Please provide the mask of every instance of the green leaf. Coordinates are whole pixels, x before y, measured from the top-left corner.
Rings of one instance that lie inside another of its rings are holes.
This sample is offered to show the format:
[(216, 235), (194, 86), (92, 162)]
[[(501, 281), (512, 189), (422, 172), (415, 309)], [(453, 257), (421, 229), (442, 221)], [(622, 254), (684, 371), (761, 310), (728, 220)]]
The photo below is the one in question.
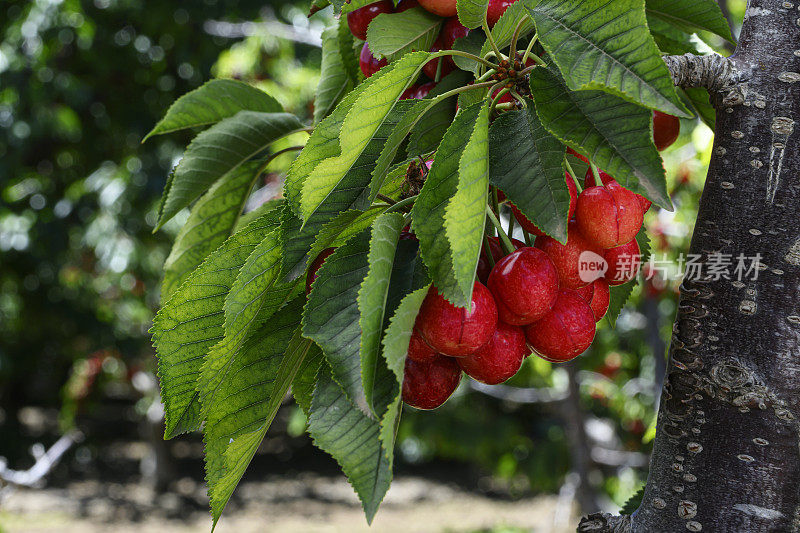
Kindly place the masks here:
[(247, 110), (268, 113), (277, 113), (283, 111), (282, 106), (272, 97), (266, 93), (243, 82), (230, 79), (218, 79), (209, 81), (200, 87), (180, 97), (171, 105), (166, 114), (144, 138), (142, 142), (146, 141), (149, 137), (189, 128), (207, 126), (233, 116), (240, 111)]
[(377, 412), (373, 396), (378, 361), (390, 280), (399, 236), (404, 225), (403, 216), (398, 213), (388, 213), (377, 218), (372, 227), (368, 258), (368, 272), (358, 291), (359, 324), (361, 332), (361, 341), (360, 352), (362, 380), (367, 405), (373, 413)]
[(344, 62), (339, 36), (339, 26), (347, 24), (342, 18), (335, 26), (327, 28), (322, 35), (322, 49), (321, 72), (314, 102), (314, 122), (318, 123), (330, 113), (338, 102), (354, 87), (355, 80), (350, 77)]
[[(418, 120), (410, 134), (408, 143), (406, 147), (406, 153), (411, 157), (435, 150), (453, 119), (455, 115), (456, 95), (440, 101), (424, 113), (424, 120)], [(435, 98), (451, 90), (468, 84), (470, 76), (465, 72), (458, 70), (447, 75), (433, 88), (428, 97)]]
[(566, 242), (570, 195), (565, 183), (564, 146), (543, 127), (534, 109), (533, 102), (529, 102), (526, 109), (509, 111), (496, 118), (489, 131), (491, 183), (501, 189), (523, 214), (536, 224), (541, 230), (561, 242)]
[(319, 271), (306, 305), (303, 321), (303, 335), (315, 341), (321, 347), (335, 379), (342, 387), (350, 400), (357, 404), (365, 413), (369, 412), (362, 383), (360, 359), (361, 332), (359, 323), (360, 317), (358, 302), (359, 289), (368, 272), (369, 232), (365, 231), (339, 248), (326, 259)]
[[(610, 301), (608, 310), (605, 318), (613, 328), (614, 327), (621, 311), (627, 302), (639, 282), (638, 276), (636, 280), (620, 285), (610, 286)], [(641, 257), (641, 265), (643, 266), (649, 262), (651, 251), (649, 238), (646, 233), (646, 229), (643, 226), (636, 237), (637, 243), (639, 244)]]
[[(534, 22), (527, 12), (524, 1), (516, 1), (508, 6), (503, 14), (492, 29), (491, 33), (497, 45), (501, 50), (510, 45), (514, 33), (521, 20), (523, 19), (519, 34), (522, 37), (526, 36), (535, 30)], [(485, 39), (479, 53), (479, 57), (485, 57), (488, 52), (492, 50), (491, 43)], [(473, 61), (474, 66), (479, 65)]]
[(295, 115), (284, 113), (268, 113), (248, 111), (241, 111), (232, 117), (223, 120), (198, 135), (188, 146), (181, 160), (175, 168), (171, 185), (165, 193), (167, 195), (158, 225), (160, 227), (171, 218), (203, 193), (219, 179), (234, 171), (242, 164), (268, 147), (271, 143), (280, 138), (303, 129), (303, 125)]
[(312, 347), (314, 352), (315, 357), (307, 359), (308, 363), (296, 375), (291, 386), (291, 392), (296, 402), (301, 408), (307, 418), (310, 413), (313, 391), (316, 385), (318, 375), (320, 368), (324, 362), (324, 358), (320, 349), (310, 341), (307, 340)]
[(539, 0), (535, 6), (526, 5), (535, 21), (541, 43), (562, 73), (568, 87), (573, 90), (600, 89), (630, 101), (677, 116), (691, 117), (676, 94), (670, 73), (649, 33), (642, 0), (603, 0), (599, 2), (577, 2), (566, 0)]
[(354, 236), (369, 228), (385, 208), (372, 208), (366, 211), (349, 210), (342, 213), (326, 224), (318, 233), (308, 253), (310, 258), (314, 258), (327, 247), (337, 247), (341, 246), (347, 242)]
[(692, 36), (676, 28), (670, 24), (658, 18), (648, 15), (647, 20), (650, 32), (659, 49), (663, 53), (668, 54), (679, 55), (687, 53), (702, 54)]
[(308, 17), (310, 17), (317, 12), (332, 4), (329, 0), (312, 0), (308, 13)]
[(706, 125), (713, 131), (715, 131), (716, 114), (716, 110), (711, 103), (709, 95), (706, 89), (702, 88), (690, 88), (681, 90), (684, 94), (697, 114)]
[[(189, 217), (179, 232), (164, 266), (164, 276), (161, 293), (162, 300), (166, 301), (177, 288), (202, 261), (231, 235), (257, 176), (258, 163), (247, 163), (214, 184), (200, 199), (192, 209)], [(273, 203), (272, 209), (279, 204)]]
[(483, 242), (483, 237), (486, 221), (486, 202), (489, 184), (489, 114), (491, 102), (486, 99), (480, 107), (473, 129), (460, 157), (458, 165), (458, 181), (456, 193), (449, 202), (445, 210), (445, 232), (450, 243), (453, 262), (453, 273), (461, 291), (458, 291), (467, 297), (459, 302), (452, 302), (458, 305), (469, 306), (479, 258)]
[(652, 115), (650, 111), (602, 91), (569, 91), (555, 68), (546, 69), (538, 68), (531, 73), (530, 82), (538, 116), (545, 127), (560, 140), (580, 153), (587, 154), (598, 165), (625, 187), (643, 195), (662, 207), (671, 210), (672, 206), (666, 187), (665, 171), (659, 154), (652, 141)]
[(206, 477), (213, 519), (215, 526), (224, 508), (262, 441), (294, 379), (309, 369), (317, 368), (322, 355), (312, 342), (300, 337), (298, 326), (303, 299), (299, 298), (280, 314), (272, 324), (249, 339), (220, 389), (222, 401), (217, 403), (209, 414), (205, 427), (205, 451)]
[(405, 56), (396, 62), (384, 68), (388, 73), (383, 76), (372, 76), (360, 85), (365, 87), (353, 104), (342, 124), (341, 131), (345, 133), (339, 137), (340, 155), (322, 160), (309, 174), (303, 183), (300, 204), (302, 218), (307, 221), (352, 170), (362, 154), (379, 132), (389, 134), (380, 129), (390, 111), (394, 108), (401, 93), (410, 85), (429, 56), (429, 52), (414, 52)]
[[(463, 51), (475, 55), (480, 55), (483, 46), (489, 45), (483, 32), (471, 31), (464, 37), (456, 39), (452, 49)], [(452, 58), (456, 66), (460, 69), (477, 74), (481, 65), (477, 62), (469, 58), (458, 55), (453, 55)], [(483, 57), (481, 54), (479, 57)]]
[(350, 401), (342, 388), (332, 378), (329, 368), (322, 366), (313, 396), (308, 424), (308, 430), (316, 446), (328, 453), (337, 461), (361, 501), (368, 522), (371, 522), (390, 485), (392, 476), (392, 450), (384, 448), (379, 437), (380, 423), (368, 417), (355, 405)]
[[(388, 367), (396, 377), (398, 383), (402, 383), (404, 375), (404, 367), (413, 327), (422, 302), (427, 294), (429, 286), (426, 285), (406, 295), (393, 314), (383, 340), (383, 355)], [(401, 409), (401, 395), (398, 393), (381, 419), (380, 436), (385, 450), (392, 450), (394, 446), (398, 421)]]
[(367, 34), (367, 41), (372, 52), (376, 57), (386, 57), (390, 62), (397, 59), (412, 51), (426, 51), (430, 50), (439, 33), (443, 19), (431, 13), (420, 7), (415, 7), (399, 13), (381, 13), (369, 23)]
[(729, 25), (716, 0), (646, 0), (646, 12), (690, 33), (703, 30), (711, 32), (735, 44), (735, 39), (731, 33)]
[(277, 210), (265, 214), (232, 236), (200, 265), (161, 308), (154, 318), (153, 341), (158, 357), (158, 371), (165, 410), (165, 438), (171, 438), (181, 433), (197, 430), (201, 422), (199, 398), (196, 389), (196, 384), (203, 360), (209, 350), (223, 337), (224, 301), (241, 268), (257, 245), (267, 234), (278, 226), (279, 217)]
[(208, 353), (202, 365), (197, 387), (203, 412), (209, 411), (216, 404), (220, 386), (230, 371), (243, 344), (252, 330), (258, 323), (268, 320), (292, 298), (297, 294), (300, 282), (292, 282), (283, 284), (278, 281), (282, 249), (280, 228), (275, 228), (263, 238), (253, 250), (240, 270), (225, 299), (224, 306), (224, 337)]
[(456, 4), (459, 21), (468, 28), (472, 29), (480, 27), (486, 19), (486, 14), (489, 0), (457, 0)]
[(435, 156), (434, 161), (421, 192), (414, 204), (412, 211), (413, 228), (419, 240), (422, 257), (439, 292), (455, 305), (465, 306), (469, 303), (472, 286), (465, 294), (454, 273), (454, 252), (445, 228), (446, 207), (451, 199), (456, 195), (459, 185), (460, 161), (473, 135), (480, 115), (485, 115), (484, 104), (475, 104), (459, 113), (445, 134)]

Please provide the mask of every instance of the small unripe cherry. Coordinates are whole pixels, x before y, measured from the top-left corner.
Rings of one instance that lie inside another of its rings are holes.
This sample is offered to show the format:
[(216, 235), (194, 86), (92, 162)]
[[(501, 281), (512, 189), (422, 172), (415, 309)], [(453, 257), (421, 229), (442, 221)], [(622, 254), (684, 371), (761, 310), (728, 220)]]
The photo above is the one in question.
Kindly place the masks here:
[(417, 362), (423, 363), (432, 361), (438, 353), (427, 344), (415, 328), (412, 332), (407, 353), (407, 357)]
[(388, 64), (387, 58), (378, 59), (374, 57), (367, 43), (365, 42), (362, 48), (359, 58), (359, 65), (361, 70), (365, 77), (369, 77)]
[(417, 329), (429, 346), (439, 353), (454, 357), (462, 357), (473, 353), (490, 339), (497, 325), (497, 307), (490, 291), (477, 280), (474, 284), (470, 308), (456, 307), (439, 294), (434, 286), (431, 286), (420, 308), (416, 323)]
[[(489, 262), (486, 247), (483, 246), (479, 257), (476, 274), (478, 278), (482, 283), (486, 284), (491, 271), (490, 263)], [(488, 237), (489, 249), (489, 253), (491, 253), (492, 260), (495, 264), (506, 255), (498, 237)], [(524, 242), (512, 238), (511, 241), (515, 249), (519, 249), (525, 246)]]
[(487, 21), (490, 28), (494, 26), (509, 6), (517, 0), (489, 0), (487, 11)]
[(602, 319), (607, 312), (610, 302), (610, 290), (607, 282), (604, 278), (599, 278), (590, 284), (576, 291), (590, 306), (594, 314), (596, 323)]
[(498, 384), (506, 381), (518, 372), (524, 359), (530, 352), (527, 346), (526, 339), (522, 328), (499, 322), (496, 330), (489, 342), (472, 355), (457, 359), (458, 364), (464, 372), (475, 380), (491, 385)]
[(496, 301), (500, 320), (512, 325), (525, 325), (536, 321), (549, 311), (558, 295), (559, 282), (557, 269), (546, 253), (541, 250), (530, 247), (523, 247), (498, 261), (489, 276), (488, 285)]
[(420, 5), (426, 10), (442, 17), (453, 17), (457, 15), (456, 0), (418, 0)]
[(526, 339), (535, 352), (543, 358), (553, 362), (563, 362), (571, 360), (581, 354), (591, 345), (596, 331), (595, 316), (589, 304), (575, 291), (562, 288), (552, 310), (540, 320), (525, 327)]
[(402, 399), (406, 404), (416, 408), (428, 410), (436, 408), (443, 404), (455, 391), (461, 379), (461, 370), (455, 359), (436, 354), (433, 359), (427, 362), (417, 362), (406, 357), (402, 390)]
[(634, 238), (641, 228), (643, 220), (642, 207), (635, 194), (613, 181), (604, 186), (588, 187), (579, 195), (575, 215), (579, 230), (585, 237), (601, 248), (611, 248), (627, 242)]
[(551, 259), (557, 271), (561, 287), (569, 289), (577, 289), (590, 283), (580, 278), (580, 265), (581, 253), (590, 252), (596, 254), (599, 262), (603, 252), (594, 242), (586, 238), (577, 227), (577, 223), (573, 220), (568, 223), (568, 238), (565, 245), (548, 236), (540, 236), (536, 238), (534, 246), (544, 251)]
[(334, 252), (335, 248), (326, 248), (315, 258), (309, 267), (306, 279), (306, 294), (309, 294), (312, 288), (312, 283), (316, 280), (318, 271), (327, 258), (329, 256)]
[(368, 26), (371, 21), (380, 14), (385, 13), (392, 13), (394, 9), (393, 3), (388, 0), (381, 0), (381, 1), (364, 6), (347, 14), (347, 21), (349, 29), (354, 36), (361, 40), (366, 40)]
[[(546, 234), (542, 231), (519, 210), (512, 202), (508, 204), (520, 226), (528, 232), (536, 236), (542, 236)], [(574, 181), (569, 175), (568, 173), (565, 173), (565, 180), (570, 197), (570, 202), (567, 220), (572, 219), (576, 208), (578, 196), (577, 187)]]
[(631, 241), (625, 244), (605, 251), (604, 256), (608, 266), (605, 277), (609, 285), (618, 285), (623, 284), (635, 278), (638, 273), (641, 263), (641, 259), (640, 248), (636, 239), (632, 239)]
[[(638, 193), (634, 193), (638, 200), (643, 214), (649, 210), (652, 204), (648, 199)], [(603, 186), (612, 183), (618, 184), (614, 178), (607, 173), (601, 170), (597, 170)], [(587, 171), (584, 181), (584, 187), (586, 188), (597, 185), (590, 167)]]
[(680, 122), (679, 118), (659, 111), (653, 111), (653, 133), (654, 143), (659, 151), (666, 149), (676, 141), (680, 132)]

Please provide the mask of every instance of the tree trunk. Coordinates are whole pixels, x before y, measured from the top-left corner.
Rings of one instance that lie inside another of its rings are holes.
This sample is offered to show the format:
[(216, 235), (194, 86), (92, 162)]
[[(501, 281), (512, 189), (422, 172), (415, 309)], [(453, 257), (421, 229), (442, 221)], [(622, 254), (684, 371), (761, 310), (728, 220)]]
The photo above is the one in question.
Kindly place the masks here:
[[(800, 147), (794, 125), (800, 112), (800, 1), (750, 0), (739, 44), (730, 61), (723, 58), (666, 58), (677, 85), (709, 87), (718, 114), (714, 150), (689, 253), (699, 255), (705, 268), (716, 253), (733, 261), (730, 279), (716, 279), (704, 269), (702, 276), (685, 277), (670, 350), (670, 361), (659, 410), (658, 427), (643, 503), (632, 517), (591, 516), (583, 521), (578, 531), (663, 532), (695, 531), (732, 532), (800, 532), (800, 217)], [(739, 281), (734, 271), (738, 255), (761, 256), (757, 280), (749, 274)]]

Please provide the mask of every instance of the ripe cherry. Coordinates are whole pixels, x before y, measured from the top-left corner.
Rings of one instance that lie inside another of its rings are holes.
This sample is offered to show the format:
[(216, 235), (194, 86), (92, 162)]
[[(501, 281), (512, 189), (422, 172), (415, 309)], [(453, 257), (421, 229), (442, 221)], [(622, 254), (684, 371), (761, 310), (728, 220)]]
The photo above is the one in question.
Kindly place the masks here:
[(640, 248), (635, 238), (629, 242), (620, 246), (606, 250), (604, 254), (605, 259), (608, 264), (608, 269), (605, 275), (609, 285), (618, 285), (623, 284), (635, 278), (638, 273), (641, 263)]
[(428, 94), (437, 84), (436, 82), (429, 82), (424, 84), (419, 85), (415, 84), (410, 87), (401, 95), (400, 99), (421, 99), (425, 98)]
[(453, 17), (457, 15), (456, 0), (418, 0), (420, 5), (425, 9), (430, 12), (443, 17)]
[[(537, 237), (535, 241), (535, 247), (544, 251), (551, 259), (558, 273), (561, 287), (569, 289), (577, 289), (588, 284), (591, 280), (583, 281), (580, 274), (580, 263), (581, 255), (585, 252), (591, 252), (597, 255), (596, 259), (600, 261), (602, 257), (602, 250), (592, 241), (586, 238), (579, 230), (575, 221), (570, 221), (568, 227), (568, 239), (565, 245), (546, 235)], [(589, 259), (594, 258), (590, 255)]]
[(316, 280), (318, 271), (327, 258), (329, 256), (334, 252), (335, 248), (326, 248), (316, 257), (309, 267), (306, 280), (306, 294), (309, 294), (312, 288), (312, 283)]
[[(634, 193), (640, 204), (643, 214), (649, 210), (652, 204), (649, 200), (640, 194)], [(584, 182), (584, 187), (586, 188), (598, 185), (595, 180), (590, 167), (587, 171)], [(597, 170), (603, 186), (613, 182), (618, 184), (614, 178), (602, 170)]]
[(500, 18), (505, 11), (515, 0), (489, 0), (487, 12), (487, 19), (488, 25), (491, 29)]
[(406, 357), (402, 393), (402, 399), (406, 404), (419, 409), (434, 409), (443, 404), (452, 394), (456, 389), (461, 379), (461, 370), (456, 360), (442, 355), (437, 354), (430, 362), (418, 362)]
[(525, 327), (525, 333), (529, 344), (542, 358), (554, 362), (563, 362), (568, 361), (584, 352), (592, 343), (596, 330), (595, 317), (589, 304), (575, 291), (562, 289), (551, 311), (540, 320)]
[(604, 186), (588, 187), (579, 195), (575, 214), (578, 228), (583, 235), (601, 248), (611, 248), (627, 242), (634, 238), (641, 228), (643, 220), (642, 207), (635, 194), (613, 181)]
[[(461, 24), (457, 17), (453, 16), (445, 21), (439, 35), (430, 51), (435, 53), (435, 51), (452, 49), (456, 39), (465, 37), (471, 31)], [(435, 80), (439, 57), (429, 62), (424, 66), (423, 71), (429, 78)], [(451, 56), (447, 56), (443, 61), (440, 76), (441, 79), (455, 69), (455, 64)]]
[(411, 336), (408, 350), (407, 357), (417, 362), (424, 363), (432, 361), (437, 355), (436, 351), (430, 348), (415, 328), (414, 329)]
[(499, 322), (496, 330), (489, 342), (473, 354), (456, 360), (464, 372), (475, 380), (491, 385), (502, 383), (516, 374), (519, 370), (525, 357), (530, 351), (527, 346), (525, 336), (522, 328)]
[(398, 13), (420, 6), (419, 2), (416, 0), (401, 0), (394, 10)]
[(512, 325), (526, 325), (534, 322), (546, 314), (552, 307), (557, 297), (559, 284), (557, 269), (547, 254), (537, 248), (523, 247), (498, 261), (489, 276), (488, 285), (496, 300), (500, 320)]
[[(481, 251), (477, 266), (477, 277), (482, 283), (487, 284), (491, 269), (485, 245)], [(489, 251), (491, 255), (493, 263), (496, 263), (506, 255), (500, 243), (499, 237), (488, 237), (489, 247)], [(525, 246), (524, 242), (512, 238), (511, 240), (515, 249), (519, 249)]]
[(420, 308), (416, 323), (416, 327), (428, 345), (439, 353), (455, 357), (462, 357), (473, 353), (490, 339), (497, 325), (497, 307), (490, 291), (481, 282), (475, 281), (473, 288), (472, 301), (469, 309), (454, 306), (438, 293), (435, 287), (431, 286)]
[(359, 58), (359, 65), (361, 70), (365, 77), (369, 77), (388, 64), (387, 58), (378, 59), (374, 57), (367, 43), (365, 42), (362, 48)]
[(679, 118), (659, 111), (653, 111), (653, 134), (654, 142), (658, 150), (661, 151), (673, 144), (678, 138), (680, 131), (680, 122)]
[(607, 312), (610, 302), (610, 290), (607, 282), (604, 278), (599, 278), (590, 284), (576, 291), (583, 299), (589, 303), (595, 317), (596, 323), (603, 318)]
[[(513, 203), (509, 204), (516, 219), (523, 228), (530, 233), (537, 236), (542, 236), (546, 234), (540, 230), (540, 229), (523, 214), (521, 212)], [(570, 202), (567, 219), (569, 220), (573, 217), (577, 204), (578, 195), (577, 191), (577, 187), (573, 179), (565, 172), (565, 180), (570, 196)]]
[(391, 13), (394, 9), (393, 3), (389, 0), (381, 0), (381, 1), (364, 6), (347, 14), (347, 21), (349, 29), (354, 36), (361, 40), (366, 40), (368, 26), (371, 21), (381, 13)]

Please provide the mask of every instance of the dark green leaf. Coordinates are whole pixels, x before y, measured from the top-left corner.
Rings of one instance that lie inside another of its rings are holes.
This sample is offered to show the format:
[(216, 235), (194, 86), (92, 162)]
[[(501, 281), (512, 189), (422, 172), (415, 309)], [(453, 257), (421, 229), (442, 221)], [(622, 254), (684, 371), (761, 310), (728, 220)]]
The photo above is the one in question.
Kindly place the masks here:
[(621, 185), (643, 195), (664, 208), (671, 210), (672, 205), (666, 190), (666, 178), (661, 158), (652, 141), (652, 115), (649, 110), (627, 102), (613, 95), (600, 91), (569, 91), (555, 68), (537, 68), (531, 74), (530, 81), (537, 113), (543, 125), (560, 140), (580, 153), (586, 154), (605, 171), (614, 177)]
[[(475, 55), (480, 55), (483, 46), (487, 44), (485, 35), (480, 32), (472, 31), (465, 37), (459, 38), (454, 42), (453, 49), (463, 51)], [(458, 55), (453, 55), (452, 58), (458, 68), (476, 74), (481, 64), (471, 59)]]
[(412, 51), (426, 51), (430, 50), (440, 31), (442, 19), (420, 7), (415, 7), (399, 13), (381, 13), (369, 25), (367, 35), (370, 50), (377, 57), (385, 57), (391, 61), (395, 60)]
[(318, 123), (330, 113), (338, 102), (354, 87), (355, 81), (350, 76), (345, 66), (339, 38), (339, 26), (343, 24), (347, 26), (343, 18), (335, 26), (327, 28), (322, 34), (322, 53), (320, 78), (317, 88), (314, 103), (314, 122)]
[[(437, 147), (455, 115), (456, 97), (454, 96), (441, 101), (426, 112), (423, 119), (419, 120), (411, 132), (405, 152), (411, 157), (433, 151)], [(470, 74), (457, 70), (444, 77), (429, 94), (429, 98), (434, 98), (456, 88), (468, 84)]]
[(658, 18), (648, 15), (647, 20), (650, 31), (660, 51), (666, 54), (680, 55), (686, 53), (701, 54), (692, 36), (680, 30)]
[(273, 97), (262, 91), (243, 82), (230, 79), (218, 79), (209, 81), (202, 86), (182, 96), (172, 104), (164, 117), (145, 137), (142, 142), (152, 136), (189, 128), (209, 126), (244, 110), (271, 113), (277, 113), (283, 111), (282, 107)]
[(648, 30), (642, 0), (603, 0), (599, 2), (577, 2), (566, 0), (541, 0), (528, 8), (535, 21), (540, 41), (547, 52), (559, 68), (567, 84), (572, 90), (599, 89), (615, 94), (623, 99), (678, 116), (690, 117), (675, 91), (671, 76)]
[(534, 109), (533, 102), (529, 102), (527, 109), (503, 113), (493, 123), (490, 130), (490, 178), (493, 185), (500, 188), (515, 205), (544, 232), (563, 243), (567, 238), (567, 217), (571, 198), (565, 183), (564, 146), (543, 127)]
[(709, 95), (706, 89), (702, 88), (689, 88), (687, 89), (682, 89), (682, 91), (700, 118), (713, 131), (715, 130), (716, 110), (711, 103)]
[(735, 44), (728, 22), (725, 18), (716, 0), (645, 0), (647, 13), (663, 20), (689, 33), (703, 30), (711, 32)]
[(468, 28), (472, 29), (480, 27), (486, 21), (486, 14), (489, 0), (457, 0), (456, 4), (459, 21)]

